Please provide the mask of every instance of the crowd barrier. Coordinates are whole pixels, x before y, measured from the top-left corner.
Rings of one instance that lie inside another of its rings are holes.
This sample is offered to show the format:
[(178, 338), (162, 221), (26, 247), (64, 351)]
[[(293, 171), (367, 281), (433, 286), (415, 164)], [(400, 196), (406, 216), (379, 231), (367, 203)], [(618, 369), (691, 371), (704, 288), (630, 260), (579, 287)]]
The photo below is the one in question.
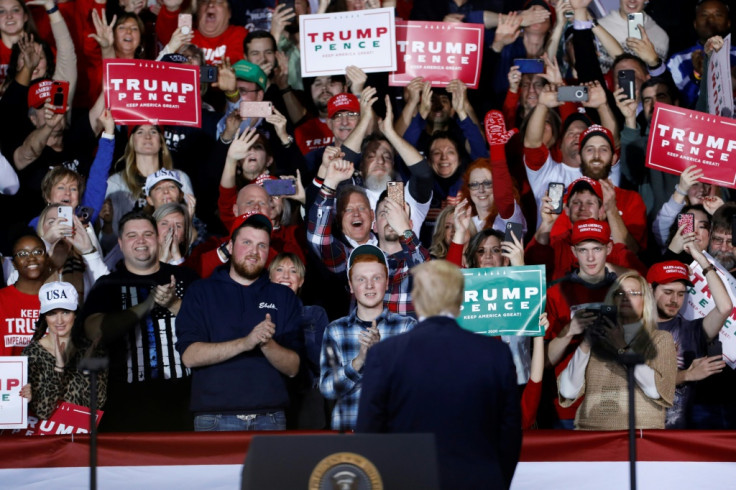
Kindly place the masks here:
[[(232, 433), (160, 433), (104, 434), (98, 437), (98, 488), (104, 489), (238, 489), (243, 465), (253, 435), (280, 437), (279, 433)], [(525, 432), (521, 458), (512, 485), (513, 489), (563, 488), (570, 489), (628, 489), (628, 441), (626, 432), (583, 432), (538, 430)], [(736, 477), (736, 431), (666, 431), (650, 430), (637, 432), (638, 458), (637, 472), (640, 489), (662, 489), (733, 488)], [(5, 488), (59, 488), (72, 489), (89, 487), (89, 435), (63, 435), (38, 437), (4, 436), (0, 440), (0, 487)], [(287, 435), (311, 434), (315, 432), (286, 432)]]

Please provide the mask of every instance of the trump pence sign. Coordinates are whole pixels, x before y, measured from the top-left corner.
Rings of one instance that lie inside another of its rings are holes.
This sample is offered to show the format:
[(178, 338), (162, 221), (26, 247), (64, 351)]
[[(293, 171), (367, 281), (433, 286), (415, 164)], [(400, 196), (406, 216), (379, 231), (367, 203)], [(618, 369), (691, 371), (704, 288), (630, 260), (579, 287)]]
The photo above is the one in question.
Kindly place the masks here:
[(300, 25), (300, 48), (302, 76), (324, 76), (345, 74), (346, 66), (353, 65), (357, 66), (367, 72), (387, 72), (396, 70), (395, 27), (393, 7), (328, 14), (301, 15), (299, 19)]
[(414, 77), (423, 77), (425, 81), (431, 82), (432, 86), (444, 87), (453, 79), (460, 79), (470, 88), (477, 89), (481, 73), (484, 31), (483, 25), (477, 24), (414, 21), (396, 23), (397, 50), (397, 70), (390, 75), (389, 82), (390, 86), (406, 86)]
[(150, 124), (173, 125), (201, 127), (200, 75), (198, 66), (142, 60), (131, 60), (112, 59), (104, 60), (103, 73), (103, 81), (105, 88), (106, 106), (110, 108), (116, 123), (129, 125), (140, 124)]
[(684, 169), (695, 164), (704, 171), (704, 176), (698, 180), (721, 186), (736, 188), (736, 120), (664, 104), (657, 103), (653, 112), (647, 150), (646, 166), (661, 171), (680, 175)]
[(546, 289), (546, 278), (545, 267), (541, 265), (466, 269), (462, 271), (465, 279), (464, 300), (457, 322), (464, 328), (474, 332), (492, 336), (509, 335), (542, 336), (544, 331), (539, 324), (539, 317), (545, 311)]

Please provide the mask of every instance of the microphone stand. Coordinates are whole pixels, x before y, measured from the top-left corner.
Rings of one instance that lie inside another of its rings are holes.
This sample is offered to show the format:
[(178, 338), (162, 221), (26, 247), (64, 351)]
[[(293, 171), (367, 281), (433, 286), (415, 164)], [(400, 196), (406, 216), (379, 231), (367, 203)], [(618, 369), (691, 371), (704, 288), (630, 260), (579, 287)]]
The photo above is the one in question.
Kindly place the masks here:
[(92, 358), (88, 357), (81, 360), (77, 369), (90, 377), (90, 464), (90, 490), (96, 490), (97, 486), (96, 478), (97, 460), (97, 443), (96, 414), (98, 373), (107, 369), (109, 362), (108, 357), (100, 358)]
[(629, 458), (630, 490), (636, 490), (637, 486), (636, 479), (636, 462), (637, 458), (635, 428), (635, 384), (634, 371), (636, 366), (645, 362), (643, 356), (634, 352), (629, 351), (618, 355), (617, 360), (627, 369), (627, 379), (628, 389), (629, 407), (628, 426)]

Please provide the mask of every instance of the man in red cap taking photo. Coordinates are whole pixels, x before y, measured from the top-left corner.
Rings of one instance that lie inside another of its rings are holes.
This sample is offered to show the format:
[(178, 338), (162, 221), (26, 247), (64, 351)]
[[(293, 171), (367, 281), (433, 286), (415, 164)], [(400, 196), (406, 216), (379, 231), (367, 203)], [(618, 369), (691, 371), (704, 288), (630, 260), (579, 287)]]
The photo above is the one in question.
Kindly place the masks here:
[[(551, 232), (561, 214), (554, 213), (554, 207), (549, 196), (542, 198), (541, 215), (541, 222), (533, 238), (526, 247), (525, 258), (530, 263), (542, 263), (546, 265), (548, 280), (557, 280), (569, 273), (578, 263), (571, 249), (571, 240), (572, 226), (567, 232), (551, 238)], [(588, 219), (605, 220), (606, 216), (603, 191), (600, 181), (587, 177), (581, 177), (570, 184), (565, 195), (564, 209), (569, 220), (573, 225), (579, 221)], [(639, 271), (643, 275), (646, 271), (646, 267), (632, 251), (628, 249), (624, 241), (624, 236), (617, 236), (612, 233), (612, 247), (607, 259), (609, 263)]]
[(666, 410), (665, 428), (683, 429), (688, 428), (689, 411), (697, 385), (695, 383), (723, 370), (725, 363), (720, 355), (708, 356), (708, 344), (716, 338), (724, 323), (731, 313), (733, 305), (725, 285), (714, 267), (697, 247), (686, 244), (686, 249), (703, 269), (703, 275), (715, 306), (705, 317), (693, 320), (687, 320), (680, 314), (689, 288), (693, 286), (688, 268), (685, 264), (677, 261), (660, 262), (652, 265), (647, 275), (647, 281), (651, 285), (656, 303), (658, 328), (672, 333), (677, 350), (677, 372), (674, 405)]
[[(613, 242), (618, 243), (624, 243), (633, 253), (646, 248), (647, 234), (646, 209), (643, 200), (635, 191), (626, 190), (615, 186), (609, 178), (616, 155), (613, 134), (606, 128), (599, 125), (592, 125), (580, 135), (579, 144), (581, 160), (581, 169), (583, 176), (598, 181), (601, 187), (604, 217), (608, 222), (612, 232)], [(551, 237), (566, 233), (570, 228), (570, 218), (564, 210), (551, 230)]]

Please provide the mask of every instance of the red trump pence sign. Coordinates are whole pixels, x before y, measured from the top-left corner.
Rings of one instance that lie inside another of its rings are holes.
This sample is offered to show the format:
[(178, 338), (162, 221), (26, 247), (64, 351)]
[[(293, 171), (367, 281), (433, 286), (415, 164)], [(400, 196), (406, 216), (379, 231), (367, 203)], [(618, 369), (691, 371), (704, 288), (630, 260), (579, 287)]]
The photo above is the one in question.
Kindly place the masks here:
[(116, 123), (129, 125), (140, 124), (150, 124), (173, 125), (201, 127), (201, 108), (199, 78), (199, 68), (195, 66), (142, 60), (124, 60), (112, 59), (104, 61), (103, 82), (105, 87), (106, 105), (110, 108)]
[(353, 65), (360, 67), (367, 73), (376, 72), (388, 72), (396, 70), (395, 28), (393, 7), (327, 14), (301, 15), (299, 19), (300, 25), (300, 51), (302, 76), (321, 76), (345, 74), (346, 66)]
[(484, 26), (479, 24), (411, 21), (396, 23), (397, 51), (397, 70), (389, 76), (389, 86), (406, 86), (414, 77), (422, 77), (434, 86), (445, 86), (453, 79), (460, 79), (470, 88), (478, 88), (482, 63), (482, 50), (484, 35)]
[(674, 174), (681, 174), (684, 169), (695, 164), (704, 171), (701, 181), (736, 189), (736, 120), (726, 118), (673, 106), (657, 103), (653, 112), (647, 149), (647, 167)]

